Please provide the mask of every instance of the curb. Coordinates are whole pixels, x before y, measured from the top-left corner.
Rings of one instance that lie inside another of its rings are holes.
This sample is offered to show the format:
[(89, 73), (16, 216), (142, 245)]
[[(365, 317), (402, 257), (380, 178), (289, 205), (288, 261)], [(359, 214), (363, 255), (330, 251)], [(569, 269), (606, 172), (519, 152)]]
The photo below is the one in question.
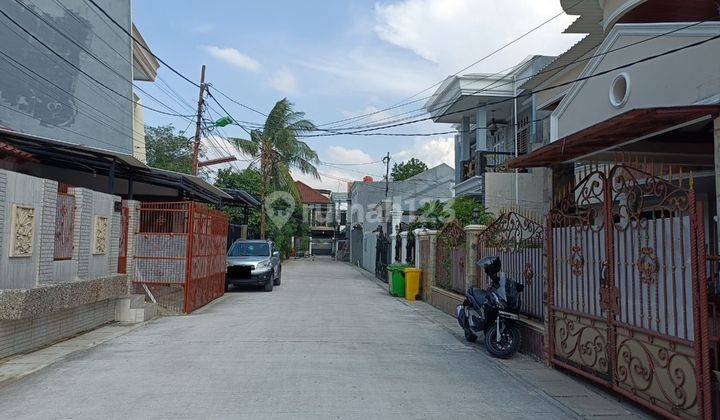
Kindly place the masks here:
[[(127, 334), (153, 321), (158, 317), (136, 324), (124, 324), (116, 322), (110, 323), (63, 340), (29, 353), (13, 356), (0, 364), (0, 390), (11, 384), (68, 358), (88, 351), (109, 341)], [(99, 337), (88, 343), (71, 345), (75, 342), (87, 340), (89, 336), (97, 335), (111, 328), (124, 327), (121, 331), (103, 337)], [(42, 360), (44, 353), (49, 353), (46, 360), (33, 361), (39, 356)], [(21, 366), (23, 369), (13, 369)], [(63, 351), (65, 347), (71, 348)], [(54, 352), (51, 350), (59, 350)]]

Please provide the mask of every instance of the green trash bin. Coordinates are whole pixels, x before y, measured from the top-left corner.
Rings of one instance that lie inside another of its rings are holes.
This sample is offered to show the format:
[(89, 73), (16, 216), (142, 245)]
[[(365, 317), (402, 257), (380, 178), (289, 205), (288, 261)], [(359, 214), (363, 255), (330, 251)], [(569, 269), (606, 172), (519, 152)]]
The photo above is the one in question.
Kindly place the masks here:
[(401, 297), (405, 297), (405, 274), (404, 272), (405, 268), (410, 267), (408, 264), (398, 264), (396, 263), (388, 265), (387, 269), (390, 271), (389, 292), (392, 296)]

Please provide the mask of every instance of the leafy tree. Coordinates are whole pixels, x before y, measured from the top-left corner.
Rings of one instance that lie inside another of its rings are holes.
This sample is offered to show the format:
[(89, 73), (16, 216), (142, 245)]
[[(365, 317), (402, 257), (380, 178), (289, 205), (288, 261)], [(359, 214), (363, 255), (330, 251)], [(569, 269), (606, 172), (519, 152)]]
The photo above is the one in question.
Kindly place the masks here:
[(402, 181), (427, 170), (428, 169), (427, 165), (423, 162), (415, 158), (411, 158), (409, 161), (394, 164), (391, 173), (392, 179), (395, 181)]
[[(287, 223), (282, 226), (277, 226), (273, 223), (269, 223), (266, 228), (266, 237), (274, 241), (285, 258), (289, 256), (292, 246), (290, 242), (292, 237), (301, 237), (309, 235), (309, 227), (303, 221), (303, 216), (301, 204), (295, 200), (295, 208)], [(228, 188), (241, 189), (257, 197), (260, 191), (260, 169), (250, 167), (240, 171), (229, 169), (220, 169), (214, 185), (221, 188)], [(230, 206), (224, 206), (221, 210), (228, 214), (231, 222), (236, 223), (242, 223), (244, 216), (242, 209)], [(249, 212), (248, 227), (257, 232), (259, 227), (260, 211), (252, 207)], [(272, 203), (272, 210), (287, 211), (291, 203), (281, 200), (277, 200)]]
[[(488, 224), (493, 220), (493, 215), (489, 212), (487, 210), (481, 202), (475, 198), (467, 196), (461, 196), (454, 199), (450, 202), (450, 208), (454, 214), (454, 217), (464, 226), (470, 224)], [(473, 215), (475, 208), (478, 212), (478, 219), (477, 221)]]
[(193, 141), (182, 133), (176, 134), (174, 125), (167, 125), (154, 127), (150, 126), (145, 126), (145, 142), (147, 161), (149, 166), (188, 174), (192, 173)]
[(234, 143), (241, 151), (259, 161), (260, 171), (260, 189), (259, 194), (262, 205), (260, 216), (260, 237), (264, 239), (266, 228), (266, 216), (265, 199), (271, 191), (287, 191), (297, 196), (297, 190), (290, 173), (291, 169), (296, 169), (305, 174), (320, 178), (315, 165), (319, 164), (318, 154), (304, 142), (300, 140), (300, 136), (315, 129), (313, 123), (308, 120), (304, 119), (304, 113), (293, 110), (293, 105), (285, 98), (277, 102), (269, 114), (262, 129), (252, 130), (249, 139), (233, 139)]
[[(250, 167), (240, 171), (236, 171), (230, 168), (219, 170), (214, 184), (219, 188), (230, 188), (243, 190), (256, 197), (259, 197), (260, 174), (259, 170)], [(221, 210), (227, 214), (231, 223), (242, 223), (244, 219), (244, 214), (243, 209), (232, 206), (223, 206)], [(251, 208), (248, 217), (248, 226), (257, 233), (259, 224), (259, 211), (255, 208)]]
[(439, 200), (435, 200), (426, 203), (417, 210), (418, 217), (416, 221), (411, 224), (411, 229), (422, 227), (425, 227), (431, 229), (438, 229), (442, 227), (451, 216), (447, 209), (447, 204), (442, 202)]

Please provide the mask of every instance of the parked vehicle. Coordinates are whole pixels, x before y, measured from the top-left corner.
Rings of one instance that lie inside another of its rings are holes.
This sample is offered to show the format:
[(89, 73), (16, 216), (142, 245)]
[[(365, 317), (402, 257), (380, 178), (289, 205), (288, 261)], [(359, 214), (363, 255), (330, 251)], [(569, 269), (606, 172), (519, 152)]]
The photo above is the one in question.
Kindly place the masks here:
[(520, 293), (525, 289), (523, 285), (507, 277), (501, 270), (501, 263), (499, 258), (490, 256), (480, 260), (475, 264), (483, 269), (493, 283), (487, 289), (475, 288), (470, 288), (466, 291), (465, 300), (462, 305), (458, 305), (456, 309), (456, 317), (460, 326), (464, 329), (466, 339), (470, 342), (475, 342), (482, 331), (484, 335), (484, 343), (488, 352), (494, 357), (503, 358), (510, 358), (515, 354), (520, 345), (520, 332), (516, 322), (519, 318), (518, 314), (521, 304)]
[(281, 269), (280, 254), (271, 240), (236, 240), (228, 250), (227, 257), (226, 290), (228, 290), (230, 285), (251, 285), (264, 286), (264, 290), (268, 292), (272, 291), (273, 287), (281, 284)]

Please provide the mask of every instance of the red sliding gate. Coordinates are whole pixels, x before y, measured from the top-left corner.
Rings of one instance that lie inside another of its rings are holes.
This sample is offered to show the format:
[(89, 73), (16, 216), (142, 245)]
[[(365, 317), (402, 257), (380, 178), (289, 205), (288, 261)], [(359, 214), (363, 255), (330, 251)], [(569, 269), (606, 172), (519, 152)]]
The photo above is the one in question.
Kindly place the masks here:
[(145, 203), (140, 204), (138, 232), (135, 237), (135, 277), (133, 282), (141, 293), (146, 286), (161, 306), (174, 311), (190, 313), (224, 294), (226, 263), (226, 247), (228, 223), (227, 217), (224, 213), (209, 209), (206, 205), (193, 202), (171, 202)]
[(692, 181), (683, 180), (682, 174), (666, 179), (626, 165), (619, 165), (592, 169), (572, 188), (559, 197), (548, 215), (547, 228), (548, 298), (549, 313), (548, 326), (550, 358), (553, 363), (599, 382), (665, 416), (680, 418), (710, 418), (711, 412), (707, 322), (707, 291), (702, 207), (696, 202)]

